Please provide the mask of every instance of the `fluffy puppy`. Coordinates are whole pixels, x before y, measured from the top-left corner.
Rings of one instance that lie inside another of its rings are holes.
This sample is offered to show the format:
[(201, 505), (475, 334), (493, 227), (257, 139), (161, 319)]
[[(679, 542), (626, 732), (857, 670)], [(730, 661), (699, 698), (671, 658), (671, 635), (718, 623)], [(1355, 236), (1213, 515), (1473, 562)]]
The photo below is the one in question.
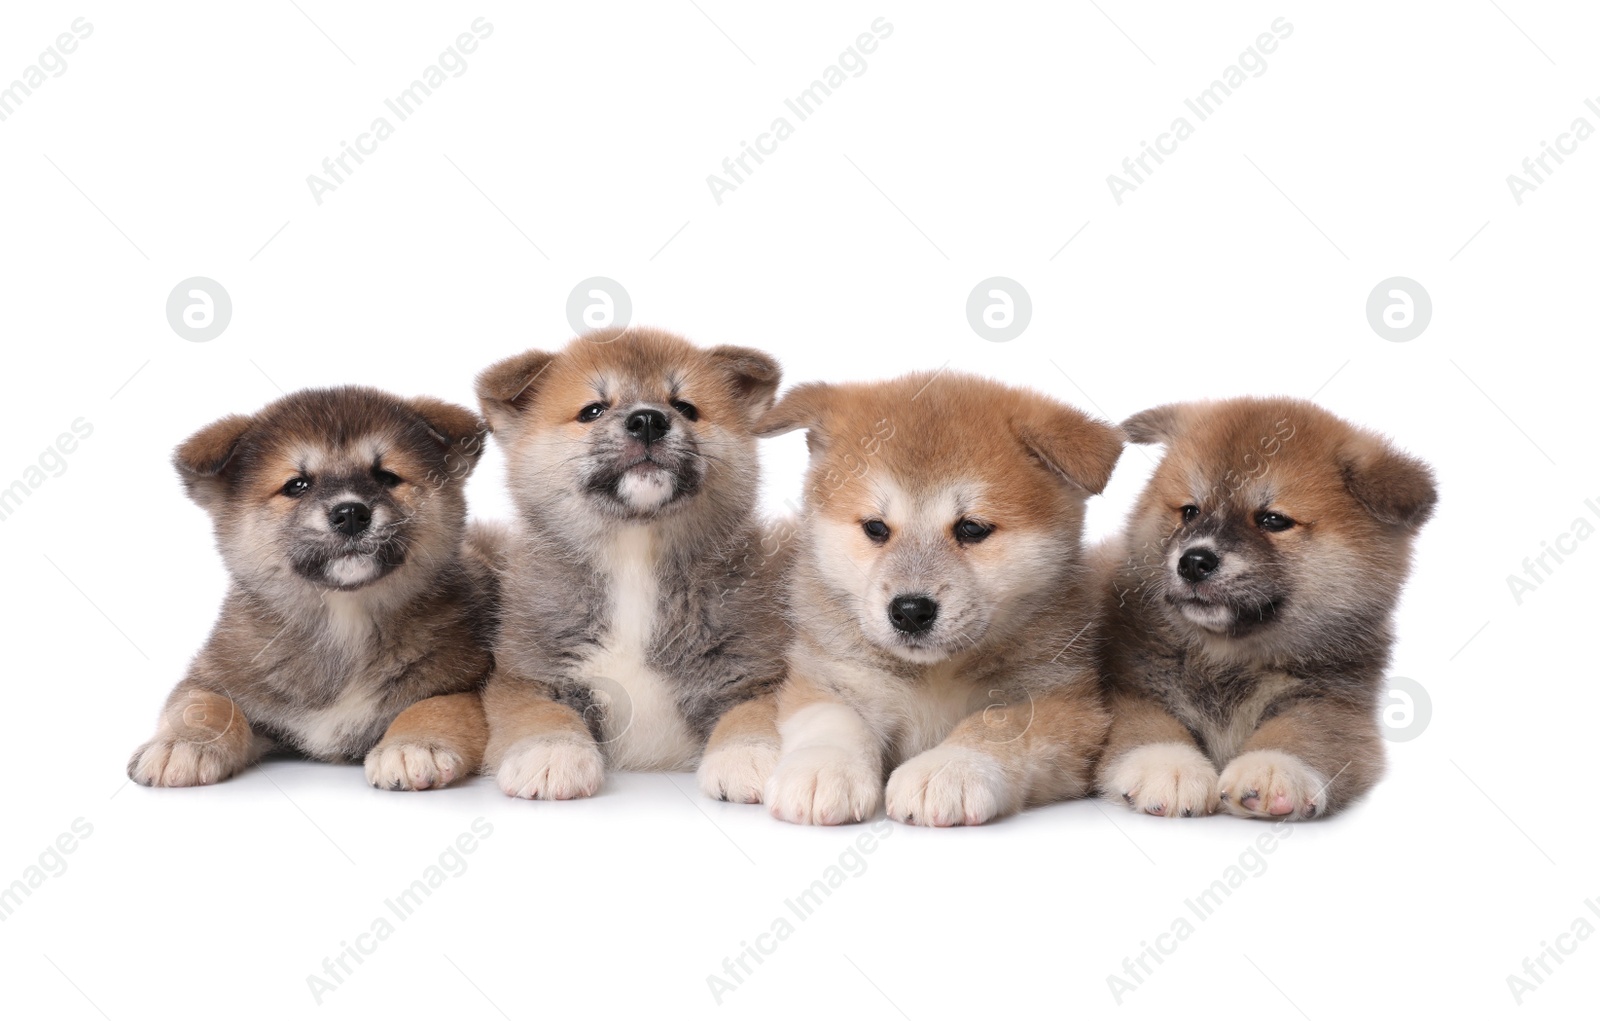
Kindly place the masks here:
[(1409, 569), (1413, 539), (1434, 508), (1437, 491), (1427, 465), (1305, 400), (1248, 398), (1151, 408), (1123, 425), (1132, 441), (1168, 445), (1120, 540), (1102, 551), (1109, 622), (1102, 663), (1115, 721), (1098, 776), (1103, 794), (1151, 815), (1198, 816), (1222, 807), (1239, 816), (1307, 819), (1332, 813), (1367, 791), (1383, 773), (1384, 754), (1377, 713), (1393, 638), (1391, 616)]
[(1093, 667), (1097, 603), (1080, 555), (1084, 502), (1106, 484), (1123, 444), (1115, 430), (1043, 395), (970, 376), (922, 373), (875, 385), (806, 384), (791, 391), (761, 422), (762, 436), (806, 428), (811, 461), (790, 599), (796, 631), (778, 704), (783, 753), (764, 789), (773, 816), (796, 823), (834, 824), (866, 819), (885, 801), (891, 819), (925, 825), (978, 824), (1026, 806), (1085, 794), (1108, 723)]
[(727, 346), (702, 349), (663, 331), (632, 328), (595, 332), (571, 341), (560, 353), (526, 352), (486, 369), (476, 383), (481, 405), (505, 457), (521, 529), (510, 545), (504, 585), (504, 622), (485, 699), (490, 735), (486, 766), (506, 795), (564, 800), (596, 793), (607, 765), (619, 770), (680, 770), (700, 765), (700, 783), (711, 795), (753, 801), (777, 751), (769, 692), (781, 677), (782, 590), (776, 584), (787, 549), (768, 535), (755, 512), (759, 473), (753, 425), (772, 403), (780, 367), (759, 350)]
[(486, 735), (478, 689), (491, 668), (494, 580), (483, 549), (464, 542), (464, 483), (484, 448), (484, 425), (471, 411), (426, 397), (407, 400), (365, 387), (297, 391), (251, 416), (231, 415), (200, 430), (178, 448), (173, 460), (188, 494), (211, 515), (218, 547), (232, 580), (212, 635), (167, 701), (154, 737), (134, 753), (127, 769), (131, 779), (149, 786), (186, 786), (216, 782), (242, 770), (275, 744), (327, 762), (365, 760), (367, 779), (376, 787), (408, 790), (443, 785), (478, 768)]

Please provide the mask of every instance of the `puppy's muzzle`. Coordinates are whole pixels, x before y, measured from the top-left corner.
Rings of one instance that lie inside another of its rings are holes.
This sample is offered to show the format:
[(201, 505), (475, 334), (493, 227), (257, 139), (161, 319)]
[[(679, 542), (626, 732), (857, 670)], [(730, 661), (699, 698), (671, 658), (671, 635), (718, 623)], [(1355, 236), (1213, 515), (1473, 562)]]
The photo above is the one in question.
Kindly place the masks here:
[(1215, 572), (1221, 563), (1221, 557), (1211, 549), (1204, 547), (1195, 547), (1185, 551), (1179, 558), (1177, 568), (1179, 575), (1187, 581), (1197, 584), (1205, 580)]
[(355, 538), (370, 527), (372, 519), (372, 510), (367, 504), (358, 502), (344, 502), (333, 507), (329, 512), (328, 518), (330, 527), (335, 531), (341, 533), (350, 538)]
[(896, 597), (889, 603), (888, 610), (889, 619), (893, 627), (902, 634), (912, 635), (924, 633), (932, 627), (937, 618), (939, 608), (937, 602), (925, 595), (902, 595)]
[(624, 423), (629, 436), (648, 446), (654, 443), (670, 431), (670, 421), (664, 413), (654, 408), (639, 408), (630, 413)]

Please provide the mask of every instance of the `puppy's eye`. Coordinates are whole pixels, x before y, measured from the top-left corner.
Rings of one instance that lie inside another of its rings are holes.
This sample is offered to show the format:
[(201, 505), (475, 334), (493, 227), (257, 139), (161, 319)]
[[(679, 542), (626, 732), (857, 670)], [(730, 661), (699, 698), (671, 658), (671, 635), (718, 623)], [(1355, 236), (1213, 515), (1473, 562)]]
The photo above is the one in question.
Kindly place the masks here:
[(1255, 519), (1258, 527), (1265, 531), (1275, 532), (1285, 531), (1295, 526), (1295, 522), (1285, 515), (1276, 512), (1262, 511), (1257, 514)]
[(1184, 505), (1180, 510), (1183, 523), (1189, 523), (1199, 517), (1201, 511), (1196, 505)]
[(311, 482), (307, 477), (298, 476), (285, 483), (281, 490), (282, 494), (288, 497), (294, 498), (301, 496), (311, 488)]
[(989, 524), (970, 519), (961, 519), (954, 527), (954, 534), (958, 541), (965, 544), (975, 544), (984, 540), (994, 531), (994, 526)]
[(401, 483), (402, 479), (396, 474), (380, 467), (373, 468), (373, 476), (379, 483), (387, 488), (393, 488), (397, 486)]
[(871, 519), (862, 523), (862, 527), (865, 534), (876, 543), (886, 542), (891, 533), (889, 526), (880, 519)]
[(593, 422), (603, 415), (607, 408), (606, 404), (599, 402), (595, 402), (583, 407), (578, 414), (577, 420), (584, 423)]
[(680, 400), (675, 400), (670, 403), (673, 408), (690, 421), (697, 421), (699, 414), (698, 409), (692, 404), (688, 402)]

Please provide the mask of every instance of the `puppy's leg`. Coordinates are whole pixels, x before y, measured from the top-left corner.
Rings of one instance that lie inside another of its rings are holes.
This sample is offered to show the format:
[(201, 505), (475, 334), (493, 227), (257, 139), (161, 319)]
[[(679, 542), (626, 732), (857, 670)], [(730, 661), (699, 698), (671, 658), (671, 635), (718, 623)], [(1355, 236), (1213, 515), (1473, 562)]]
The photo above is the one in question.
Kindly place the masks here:
[(598, 791), (604, 776), (604, 758), (582, 717), (569, 706), (552, 700), (547, 686), (498, 671), (490, 677), (482, 696), (488, 731), (488, 741), (484, 758), (484, 771), (493, 773), (501, 790), (509, 796), (536, 799), (564, 800), (590, 796)]
[(1116, 693), (1110, 700), (1112, 719), (1109, 738), (1097, 774), (1096, 785), (1106, 799), (1121, 801), (1134, 810), (1157, 816), (1184, 817), (1209, 814), (1219, 808), (1218, 772), (1185, 726), (1155, 701), (1128, 693)]
[(883, 755), (878, 738), (854, 709), (807, 681), (791, 678), (779, 692), (778, 721), (783, 751), (764, 788), (763, 799), (774, 817), (794, 823), (831, 825), (867, 819), (877, 811), (883, 787)]
[(976, 825), (1031, 805), (1081, 796), (1090, 790), (1093, 762), (1103, 743), (1110, 722), (1093, 682), (1076, 682), (1039, 695), (995, 689), (989, 706), (963, 720), (941, 744), (905, 762), (890, 777), (887, 788), (888, 815), (897, 821), (932, 826)]
[(1368, 791), (1383, 773), (1385, 755), (1382, 738), (1373, 712), (1356, 704), (1323, 699), (1294, 703), (1260, 726), (1221, 774), (1222, 801), (1229, 813), (1247, 817), (1305, 820), (1333, 813)]
[(212, 784), (235, 774), (257, 759), (271, 743), (254, 736), (242, 710), (226, 696), (197, 688), (181, 686), (169, 698), (152, 739), (135, 751), (128, 764), (128, 776), (141, 785), (175, 787)]
[(725, 713), (712, 731), (697, 771), (698, 785), (709, 798), (742, 803), (760, 803), (763, 789), (779, 758), (781, 742), (777, 724), (777, 694), (771, 693), (735, 706)]
[(481, 698), (477, 691), (425, 698), (400, 713), (365, 759), (365, 774), (371, 786), (391, 790), (418, 790), (444, 786), (481, 768), (488, 732)]

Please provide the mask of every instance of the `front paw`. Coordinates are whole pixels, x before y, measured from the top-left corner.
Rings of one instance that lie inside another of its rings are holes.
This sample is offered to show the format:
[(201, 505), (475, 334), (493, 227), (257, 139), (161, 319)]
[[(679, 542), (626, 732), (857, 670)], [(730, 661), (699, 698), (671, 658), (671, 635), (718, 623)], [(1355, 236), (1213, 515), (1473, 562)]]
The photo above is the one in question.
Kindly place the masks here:
[(231, 742), (197, 742), (164, 738), (156, 738), (140, 747), (130, 759), (127, 771), (129, 778), (144, 786), (163, 787), (186, 787), (216, 783), (234, 774), (242, 765), (233, 753)]
[(1241, 754), (1228, 763), (1221, 776), (1221, 796), (1224, 807), (1234, 815), (1253, 818), (1310, 819), (1324, 814), (1327, 806), (1326, 791), (1328, 780), (1297, 756), (1279, 750), (1257, 750)]
[(930, 826), (977, 825), (1020, 807), (1021, 797), (999, 761), (987, 753), (962, 746), (941, 745), (915, 756), (891, 773), (887, 787), (887, 814), (896, 821)]
[(1140, 745), (1120, 756), (1105, 768), (1101, 786), (1107, 796), (1120, 799), (1133, 810), (1156, 816), (1185, 817), (1205, 815), (1216, 811), (1219, 802), (1218, 773), (1208, 758), (1197, 747), (1177, 742)]
[(451, 748), (402, 740), (376, 746), (365, 757), (365, 774), (370, 786), (390, 790), (421, 790), (448, 785), (465, 772), (463, 757)]
[(800, 824), (835, 825), (850, 821), (861, 822), (876, 812), (881, 794), (881, 771), (867, 758), (838, 748), (814, 747), (790, 752), (779, 760), (765, 786), (764, 800), (774, 818)]
[(598, 791), (604, 776), (604, 760), (599, 750), (588, 736), (527, 738), (513, 746), (504, 757), (496, 773), (496, 780), (501, 790), (509, 796), (533, 799), (564, 800), (591, 796)]
[(763, 790), (778, 761), (780, 749), (775, 741), (738, 741), (707, 749), (697, 770), (697, 781), (702, 792), (713, 799), (748, 804), (761, 803)]

